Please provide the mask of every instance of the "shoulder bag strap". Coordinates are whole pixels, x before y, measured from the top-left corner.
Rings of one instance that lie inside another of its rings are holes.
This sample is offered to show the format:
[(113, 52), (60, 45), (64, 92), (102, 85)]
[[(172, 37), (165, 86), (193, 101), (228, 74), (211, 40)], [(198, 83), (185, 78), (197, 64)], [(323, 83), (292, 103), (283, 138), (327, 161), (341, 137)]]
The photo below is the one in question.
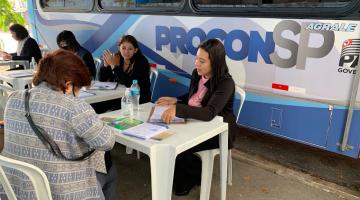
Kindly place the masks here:
[(25, 116), (27, 119), (32, 129), (46, 147), (53, 153), (58, 157), (69, 161), (79, 161), (88, 159), (95, 151), (96, 150), (92, 150), (87, 152), (81, 156), (79, 157), (73, 158), (69, 158), (65, 157), (56, 143), (45, 131), (45, 130), (40, 127), (36, 126), (32, 119), (31, 115), (30, 114), (29, 104), (30, 94), (29, 90), (27, 89), (25, 93), (25, 112), (26, 112)]

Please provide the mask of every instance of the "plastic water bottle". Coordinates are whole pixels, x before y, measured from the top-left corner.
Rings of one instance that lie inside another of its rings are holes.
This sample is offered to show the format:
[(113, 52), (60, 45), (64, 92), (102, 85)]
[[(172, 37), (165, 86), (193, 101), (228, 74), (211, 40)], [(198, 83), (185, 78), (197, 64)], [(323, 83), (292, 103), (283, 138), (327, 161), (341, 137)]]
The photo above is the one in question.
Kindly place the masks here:
[(34, 57), (31, 58), (30, 67), (29, 65), (30, 69), (31, 69), (35, 70), (37, 65)]
[(139, 106), (140, 92), (140, 88), (138, 84), (138, 81), (137, 80), (133, 80), (133, 82), (130, 88), (130, 94), (133, 107), (134, 113), (137, 115), (139, 111)]
[(121, 102), (121, 110), (122, 114), (124, 117), (128, 117), (132, 118), (133, 116), (133, 107), (132, 102), (130, 96), (130, 88), (126, 88), (125, 93), (126, 94), (122, 97)]

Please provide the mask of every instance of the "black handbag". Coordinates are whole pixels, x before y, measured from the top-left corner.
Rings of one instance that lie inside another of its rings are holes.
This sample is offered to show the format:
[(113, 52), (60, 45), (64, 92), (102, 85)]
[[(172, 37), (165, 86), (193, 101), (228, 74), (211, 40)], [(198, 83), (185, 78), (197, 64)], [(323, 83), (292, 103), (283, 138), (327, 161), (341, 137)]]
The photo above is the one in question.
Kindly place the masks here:
[(45, 130), (40, 127), (36, 126), (32, 119), (30, 114), (29, 103), (30, 93), (28, 89), (27, 89), (25, 93), (25, 112), (26, 112), (25, 116), (27, 119), (32, 129), (46, 147), (53, 153), (58, 157), (69, 161), (80, 161), (88, 159), (95, 151), (96, 150), (91, 150), (82, 155), (83, 156), (72, 158), (68, 158), (64, 156), (59, 147), (56, 143), (45, 131)]

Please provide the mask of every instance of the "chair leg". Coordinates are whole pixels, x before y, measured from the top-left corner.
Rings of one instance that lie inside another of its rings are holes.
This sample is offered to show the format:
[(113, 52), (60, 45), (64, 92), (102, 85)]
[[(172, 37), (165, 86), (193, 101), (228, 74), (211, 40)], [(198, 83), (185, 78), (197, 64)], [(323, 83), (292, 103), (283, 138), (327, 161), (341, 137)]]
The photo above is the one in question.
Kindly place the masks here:
[(227, 173), (228, 171), (227, 178), (227, 182), (229, 186), (232, 186), (232, 157), (231, 150), (229, 150), (228, 153), (228, 169)]
[(210, 149), (210, 151), (199, 152), (196, 154), (200, 155), (202, 162), (202, 168), (201, 181), (200, 200), (209, 200), (211, 187), (212, 177), (213, 170), (214, 156), (217, 154), (213, 153)]
[(140, 151), (137, 151), (137, 159), (140, 159)]

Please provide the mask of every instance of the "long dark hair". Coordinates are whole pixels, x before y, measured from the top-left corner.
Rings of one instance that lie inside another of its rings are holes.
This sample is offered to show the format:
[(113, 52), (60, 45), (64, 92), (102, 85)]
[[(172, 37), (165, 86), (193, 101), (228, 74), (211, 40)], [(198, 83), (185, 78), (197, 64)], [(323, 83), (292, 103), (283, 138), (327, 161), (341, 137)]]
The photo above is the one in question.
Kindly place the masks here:
[(211, 81), (213, 86), (216, 86), (224, 75), (228, 74), (229, 72), (228, 66), (227, 66), (225, 58), (226, 55), (224, 46), (223, 45), (219, 40), (215, 39), (210, 39), (208, 40), (203, 42), (197, 47), (207, 52), (209, 56), (211, 66), (212, 70), (212, 74)]
[[(141, 58), (139, 57), (144, 57), (144, 56), (141, 51), (139, 47), (138, 42), (134, 36), (130, 35), (125, 35), (123, 36), (122, 36), (118, 43), (118, 47), (119, 46), (124, 43), (127, 42), (133, 45), (137, 50), (137, 51), (130, 60), (130, 65), (134, 63), (136, 59)], [(124, 59), (121, 55), (120, 51), (118, 51), (117, 55), (120, 55), (120, 66), (122, 66), (124, 61)]]
[(26, 28), (23, 26), (19, 24), (13, 24), (9, 26), (9, 29), (10, 31), (15, 33), (16, 37), (16, 39), (20, 41), (24, 39), (29, 36), (29, 34)]
[(77, 52), (80, 48), (80, 45), (76, 39), (75, 34), (74, 36), (73, 32), (66, 30), (64, 30), (58, 34), (57, 37), (57, 45), (61, 48), (63, 49)]

